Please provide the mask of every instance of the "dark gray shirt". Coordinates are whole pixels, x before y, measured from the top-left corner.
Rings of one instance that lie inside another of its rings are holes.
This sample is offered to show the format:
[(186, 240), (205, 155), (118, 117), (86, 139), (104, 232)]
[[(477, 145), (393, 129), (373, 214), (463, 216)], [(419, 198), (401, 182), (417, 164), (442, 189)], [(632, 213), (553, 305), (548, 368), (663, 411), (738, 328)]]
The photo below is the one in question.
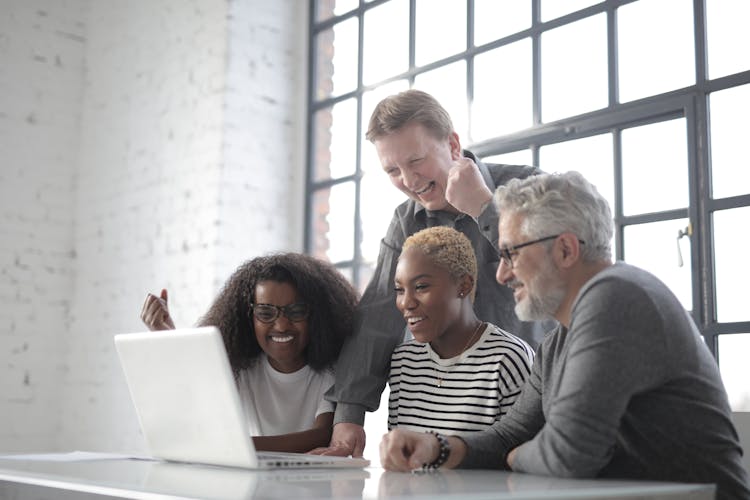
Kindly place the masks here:
[(747, 474), (741, 462), (742, 453), (718, 367), (693, 322), (672, 292), (652, 274), (620, 262), (594, 276), (581, 290), (573, 305), (569, 331), (561, 326), (544, 340), (536, 355), (531, 374), (519, 398), (504, 417), (487, 430), (463, 438), (470, 450), (460, 467), (502, 468), (507, 452), (523, 443), (514, 458), (514, 471), (565, 477), (615, 477), (718, 484), (718, 498), (750, 499)]
[[(404, 337), (405, 323), (395, 304), (394, 279), (396, 265), (405, 239), (421, 229), (434, 226), (450, 226), (465, 234), (472, 243), (478, 261), (478, 280), (474, 308), (478, 317), (520, 337), (535, 348), (554, 323), (541, 324), (520, 322), (514, 312), (514, 299), (511, 290), (498, 284), (495, 279), (498, 260), (496, 249), (498, 233), (498, 215), (493, 204), (489, 204), (477, 219), (465, 214), (454, 214), (443, 211), (429, 211), (412, 200), (408, 200), (397, 207), (386, 235), (382, 240), (376, 268), (357, 309), (357, 320), (354, 335), (346, 341), (337, 362), (335, 387), (326, 396), (337, 403), (335, 422), (347, 422), (363, 424), (365, 411), (374, 411), (378, 406), (387, 380), (391, 353)], [(494, 193), (496, 188), (514, 178), (522, 178), (542, 172), (535, 167), (508, 165), (484, 165), (470, 151), (464, 151), (464, 155), (476, 163), (489, 189)]]

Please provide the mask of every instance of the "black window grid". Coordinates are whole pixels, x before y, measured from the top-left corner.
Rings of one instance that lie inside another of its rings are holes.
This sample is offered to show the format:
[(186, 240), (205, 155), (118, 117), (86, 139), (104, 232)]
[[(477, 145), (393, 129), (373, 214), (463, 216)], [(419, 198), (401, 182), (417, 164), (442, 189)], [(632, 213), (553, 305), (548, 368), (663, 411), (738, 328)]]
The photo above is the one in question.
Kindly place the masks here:
[[(542, 146), (612, 132), (615, 198), (613, 209), (615, 225), (615, 257), (620, 260), (624, 254), (623, 232), (626, 226), (688, 217), (692, 227), (691, 238), (692, 314), (711, 352), (718, 357), (718, 335), (750, 332), (750, 321), (717, 322), (715, 309), (716, 283), (713, 264), (712, 215), (715, 211), (750, 206), (750, 194), (714, 199), (711, 195), (708, 100), (711, 93), (750, 83), (750, 70), (711, 80), (707, 78), (706, 13), (704, 0), (693, 0), (696, 84), (680, 89), (626, 103), (618, 103), (617, 46), (617, 8), (639, 0), (607, 0), (546, 22), (540, 20), (540, 0), (531, 0), (532, 24), (530, 28), (479, 46), (474, 46), (474, 0), (467, 0), (467, 31), (466, 50), (422, 66), (415, 66), (416, 0), (409, 0), (409, 70), (369, 85), (363, 85), (363, 20), (365, 12), (392, 0), (360, 0), (359, 5), (349, 12), (317, 22), (316, 9), (320, 0), (310, 0), (307, 138), (307, 160), (305, 250), (311, 252), (312, 230), (311, 212), (313, 192), (344, 183), (355, 183), (355, 203), (352, 220), (354, 226), (353, 259), (334, 263), (340, 268), (351, 268), (353, 285), (361, 287), (363, 257), (361, 249), (362, 231), (360, 208), (362, 125), (369, 110), (362, 110), (362, 98), (366, 92), (395, 81), (406, 80), (412, 87), (416, 76), (458, 61), (466, 61), (467, 99), (470, 103), (473, 97), (474, 58), (478, 55), (528, 37), (532, 39), (533, 127), (467, 146), (480, 157), (530, 149), (534, 165), (539, 165), (539, 150)], [(541, 36), (544, 32), (601, 13), (607, 15), (608, 104), (606, 108), (548, 123), (541, 123)], [(623, 215), (621, 131), (630, 127), (663, 121), (674, 118), (685, 118), (688, 132), (689, 206), (684, 208), (631, 216)], [(335, 179), (314, 180), (314, 117), (316, 112), (348, 99), (355, 99), (357, 104), (356, 163), (353, 174)], [(315, 38), (318, 34), (351, 17), (359, 17), (357, 88), (349, 92), (319, 100), (315, 100), (316, 48)]]

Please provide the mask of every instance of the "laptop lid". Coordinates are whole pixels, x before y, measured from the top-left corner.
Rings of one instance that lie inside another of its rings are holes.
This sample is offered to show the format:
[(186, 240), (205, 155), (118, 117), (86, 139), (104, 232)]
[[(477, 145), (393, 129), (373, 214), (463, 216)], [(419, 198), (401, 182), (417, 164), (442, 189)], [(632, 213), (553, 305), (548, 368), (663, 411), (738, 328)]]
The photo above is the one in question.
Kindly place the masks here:
[(298, 467), (364, 467), (370, 464), (368, 460), (337, 457), (325, 457), (302, 454), (259, 454), (255, 451), (221, 335), (216, 327), (202, 327), (115, 335), (114, 341), (145, 439), (153, 456), (165, 460), (253, 468)]

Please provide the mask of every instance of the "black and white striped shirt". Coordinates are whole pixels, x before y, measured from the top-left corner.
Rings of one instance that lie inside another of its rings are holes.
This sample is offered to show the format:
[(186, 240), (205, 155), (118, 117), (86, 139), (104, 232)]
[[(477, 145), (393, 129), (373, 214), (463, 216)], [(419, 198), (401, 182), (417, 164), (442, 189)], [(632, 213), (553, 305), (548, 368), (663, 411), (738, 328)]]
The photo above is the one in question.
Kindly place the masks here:
[(519, 338), (489, 323), (478, 342), (455, 358), (441, 359), (428, 344), (413, 340), (399, 345), (392, 354), (389, 381), (390, 391), (388, 428), (392, 429), (396, 427), (421, 431), (432, 430), (451, 435), (461, 435), (484, 429), (504, 415), (520, 393), (523, 385), (531, 370), (534, 354), (530, 346)]

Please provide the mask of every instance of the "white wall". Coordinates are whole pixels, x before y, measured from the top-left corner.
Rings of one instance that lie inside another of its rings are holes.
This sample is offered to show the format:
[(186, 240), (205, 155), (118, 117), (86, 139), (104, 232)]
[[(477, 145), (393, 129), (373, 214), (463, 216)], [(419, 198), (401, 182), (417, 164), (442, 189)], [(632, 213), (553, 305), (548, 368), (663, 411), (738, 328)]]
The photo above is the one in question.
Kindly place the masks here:
[[(304, 178), (304, 123), (306, 10), (295, 0), (281, 2), (212, 0), (69, 0), (0, 0), (0, 88), (1, 216), (0, 274), (0, 452), (62, 449), (143, 450), (143, 444), (112, 343), (112, 334), (142, 329), (138, 316), (145, 293), (167, 286), (177, 324), (192, 325), (229, 274), (243, 260), (268, 251), (301, 249), (302, 193)], [(21, 71), (7, 71), (6, 60), (17, 60)]]
[(221, 198), (219, 206), (219, 250), (233, 258), (219, 258), (219, 286), (237, 267), (236, 256), (246, 259), (247, 249), (260, 246), (259, 235), (271, 241), (286, 240), (290, 249), (303, 250), (305, 126), (307, 79), (307, 2), (299, 0), (273, 1), (230, 1), (228, 36), (229, 48), (225, 91), (223, 161), (220, 182)]
[(0, 7), (0, 449), (44, 448), (52, 442), (58, 430), (60, 405), (58, 381), (64, 376), (67, 364), (65, 358), (73, 290), (74, 248), (73, 237), (74, 178), (79, 139), (85, 33), (83, 1), (55, 1), (2, 0)]

